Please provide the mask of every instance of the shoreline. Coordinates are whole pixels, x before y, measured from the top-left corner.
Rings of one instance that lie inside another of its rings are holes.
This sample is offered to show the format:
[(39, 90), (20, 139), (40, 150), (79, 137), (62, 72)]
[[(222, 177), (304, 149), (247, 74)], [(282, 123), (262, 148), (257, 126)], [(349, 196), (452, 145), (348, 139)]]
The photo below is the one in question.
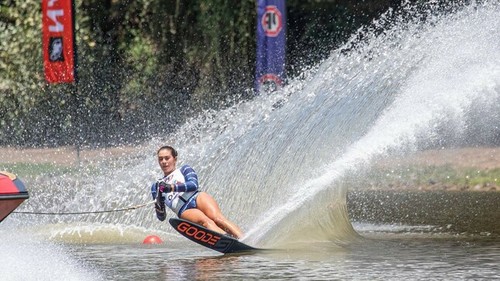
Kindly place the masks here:
[[(478, 172), (495, 172), (500, 169), (500, 147), (470, 147), (468, 148), (454, 148), (422, 151), (402, 158), (392, 158), (377, 162), (374, 166), (382, 169), (394, 169), (391, 167), (405, 167), (410, 165), (418, 167), (430, 167), (435, 170), (446, 167), (447, 171), (454, 171), (458, 173), (464, 170), (473, 170)], [(75, 167), (83, 163), (91, 163), (106, 159), (128, 157), (132, 154), (139, 153), (143, 146), (127, 146), (80, 150), (79, 157), (75, 147), (65, 146), (54, 148), (26, 148), (0, 147), (0, 170), (2, 164), (9, 166), (19, 164), (46, 164), (65, 167)], [(425, 191), (500, 191), (500, 170), (499, 173), (498, 182), (496, 176), (493, 182), (484, 184), (450, 184), (429, 178), (425, 183), (416, 183), (409, 185), (397, 180), (386, 182), (382, 185), (363, 186), (364, 190)]]
[(69, 166), (76, 165), (82, 162), (90, 162), (113, 158), (117, 158), (132, 153), (141, 149), (141, 147), (135, 147), (127, 146), (91, 149), (82, 149), (78, 152), (76, 148), (72, 146), (61, 146), (63, 147), (51, 148), (26, 148), (0, 147), (0, 164), (15, 164), (20, 163), (43, 164), (49, 164), (65, 166)]

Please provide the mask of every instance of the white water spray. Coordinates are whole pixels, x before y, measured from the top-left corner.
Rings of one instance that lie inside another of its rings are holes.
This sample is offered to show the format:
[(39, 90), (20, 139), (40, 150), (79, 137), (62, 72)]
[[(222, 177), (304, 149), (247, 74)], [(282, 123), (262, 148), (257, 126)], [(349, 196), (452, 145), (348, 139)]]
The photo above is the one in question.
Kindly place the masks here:
[[(409, 30), (416, 30), (422, 23), (403, 29), (398, 25), (388, 33), (404, 40), (389, 50), (374, 50), (369, 47), (359, 54), (392, 52), (391, 58), (419, 57), (410, 67), (414, 69), (409, 77), (405, 77), (401, 88), (388, 88), (387, 90), (396, 92), (394, 102), (384, 110), (382, 114), (364, 136), (347, 147), (346, 151), (330, 163), (323, 166), (323, 175), (301, 184), (296, 193), (287, 199), (284, 204), (274, 207), (260, 217), (247, 235), (254, 244), (267, 235), (276, 225), (293, 211), (312, 199), (319, 193), (329, 188), (335, 188), (335, 184), (341, 177), (370, 162), (374, 157), (382, 156), (390, 150), (407, 150), (418, 145), (419, 137), (424, 138), (438, 134), (436, 128), (441, 124), (456, 124), (455, 130), (462, 131), (467, 112), (474, 103), (481, 102), (489, 103), (498, 101), (500, 94), (500, 26), (498, 6), (469, 8), (455, 15), (444, 16), (429, 26), (424, 26), (423, 31), (410, 37), (406, 36)], [(327, 72), (322, 72), (313, 84), (324, 86), (323, 80), (328, 78)], [(324, 69), (332, 69), (331, 64), (338, 62), (334, 60), (325, 63)], [(412, 45), (419, 46), (415, 51), (424, 53), (414, 55), (415, 49), (403, 48)], [(370, 78), (370, 73), (365, 73), (364, 81)]]
[[(32, 198), (22, 207), (30, 211), (51, 211), (55, 212), (104, 210), (140, 204), (151, 200), (148, 190), (150, 185), (160, 174), (154, 155), (158, 146), (167, 143), (175, 146), (180, 153), (179, 164), (188, 163), (198, 172), (203, 189), (217, 199), (225, 215), (246, 229), (249, 241), (258, 245), (264, 238), (285, 239), (283, 233), (306, 221), (313, 225), (322, 225), (321, 231), (327, 233), (324, 237), (348, 240), (353, 231), (348, 220), (334, 219), (345, 216), (345, 191), (337, 184), (342, 178), (371, 163), (374, 158), (394, 152), (401, 153), (448, 141), (449, 134), (459, 137), (473, 126), (484, 128), (498, 120), (500, 87), (500, 7), (494, 0), (480, 4), (468, 6), (446, 15), (433, 11), (419, 12), (408, 9), (404, 15), (386, 15), (379, 20), (381, 26), (361, 32), (363, 39), (355, 39), (336, 51), (320, 65), (290, 84), (280, 95), (260, 97), (218, 112), (209, 112), (188, 122), (174, 134), (151, 142), (114, 162), (96, 163), (79, 171), (79, 176), (48, 178), (30, 194)], [(65, 223), (71, 229), (78, 229), (80, 223), (93, 234), (92, 228), (102, 229), (104, 223), (115, 227), (117, 240), (124, 226), (173, 234), (169, 224), (157, 222), (152, 208), (145, 208), (135, 212), (72, 217), (32, 218), (24, 221), (14, 216), (10, 221), (19, 224), (61, 224), (63, 234)], [(331, 216), (332, 209), (317, 204), (319, 196), (337, 206), (332, 212), (343, 213)], [(303, 209), (317, 212), (302, 219), (292, 216)], [(482, 123), (471, 123), (470, 114), (484, 116)], [(286, 100), (282, 108), (272, 108), (280, 98)]]

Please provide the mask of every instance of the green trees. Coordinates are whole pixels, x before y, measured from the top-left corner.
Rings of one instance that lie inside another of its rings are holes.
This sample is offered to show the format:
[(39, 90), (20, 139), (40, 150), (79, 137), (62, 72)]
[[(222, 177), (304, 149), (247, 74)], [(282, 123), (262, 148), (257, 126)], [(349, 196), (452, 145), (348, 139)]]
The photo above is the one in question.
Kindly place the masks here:
[[(0, 3), (0, 145), (38, 146), (43, 145), (72, 145), (77, 141), (90, 145), (105, 145), (142, 140), (152, 132), (159, 134), (169, 132), (192, 113), (204, 108), (226, 107), (228, 101), (249, 98), (253, 84), (255, 49), (256, 4), (254, 0), (233, 1), (229, 0), (139, 0), (135, 1), (121, 0), (76, 0), (76, 28), (78, 75), (78, 85), (63, 84), (49, 85), (44, 82), (41, 42), (41, 0), (7, 1)], [(354, 6), (348, 1), (303, 1), (289, 0), (288, 4), (288, 66), (292, 75), (297, 66), (315, 63), (326, 56), (331, 49), (344, 40), (353, 30), (366, 23), (386, 8), (390, 1), (367, 1)]]

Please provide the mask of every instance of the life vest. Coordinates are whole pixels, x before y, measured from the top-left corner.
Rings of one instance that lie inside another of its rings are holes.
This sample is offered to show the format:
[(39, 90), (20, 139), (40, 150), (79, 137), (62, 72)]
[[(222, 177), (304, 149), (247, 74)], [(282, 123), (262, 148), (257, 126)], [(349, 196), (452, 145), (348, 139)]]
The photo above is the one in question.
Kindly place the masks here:
[[(167, 206), (173, 211), (178, 214), (183, 205), (198, 191), (192, 191), (190, 192), (175, 192), (163, 193), (162, 196), (164, 197), (166, 206)], [(168, 184), (185, 183), (185, 179), (183, 175), (180, 170), (181, 169), (177, 169), (162, 179)]]

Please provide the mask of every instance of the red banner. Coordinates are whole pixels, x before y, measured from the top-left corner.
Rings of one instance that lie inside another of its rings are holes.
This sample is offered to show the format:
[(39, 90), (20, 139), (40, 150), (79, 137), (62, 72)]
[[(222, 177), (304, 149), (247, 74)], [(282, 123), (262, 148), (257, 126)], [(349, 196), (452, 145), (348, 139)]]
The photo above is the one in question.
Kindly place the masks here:
[(72, 11), (73, 9), (72, 0), (42, 0), (42, 23), (44, 67), (46, 81), (50, 83), (70, 83), (75, 81), (75, 61), (73, 15)]

